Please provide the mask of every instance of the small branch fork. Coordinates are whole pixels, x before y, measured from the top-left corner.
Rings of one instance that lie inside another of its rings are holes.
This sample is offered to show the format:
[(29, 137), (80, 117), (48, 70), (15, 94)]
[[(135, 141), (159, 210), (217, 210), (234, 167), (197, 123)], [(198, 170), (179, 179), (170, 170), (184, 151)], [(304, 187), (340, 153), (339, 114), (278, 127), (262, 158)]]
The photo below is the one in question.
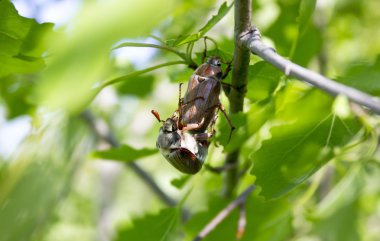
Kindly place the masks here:
[(245, 230), (246, 220), (246, 216), (245, 203), (247, 198), (251, 192), (255, 189), (255, 185), (251, 185), (231, 203), (217, 214), (204, 228), (193, 240), (194, 241), (199, 241), (206, 237), (209, 233), (215, 229), (228, 215), (230, 215), (235, 208), (239, 207), (240, 211), (239, 212), (239, 216), (238, 227), (236, 235), (239, 240), (243, 235)]
[(250, 30), (240, 35), (240, 42), (245, 46), (250, 49), (251, 52), (259, 56), (269, 63), (283, 72), (288, 76), (289, 76), (308, 83), (334, 96), (339, 95), (344, 95), (351, 101), (366, 107), (378, 114), (380, 114), (380, 100), (370, 95), (353, 88), (329, 79), (317, 73), (295, 64), (276, 53), (274, 49), (267, 46), (261, 41), (261, 36), (259, 30), (255, 27)]

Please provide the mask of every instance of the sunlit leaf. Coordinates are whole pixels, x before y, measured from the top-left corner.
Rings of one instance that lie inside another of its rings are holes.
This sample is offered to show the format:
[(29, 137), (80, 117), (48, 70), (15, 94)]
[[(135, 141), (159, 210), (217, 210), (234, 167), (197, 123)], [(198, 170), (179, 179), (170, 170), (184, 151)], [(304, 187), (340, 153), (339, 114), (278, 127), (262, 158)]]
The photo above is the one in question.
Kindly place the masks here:
[(6, 108), (6, 117), (10, 119), (21, 115), (26, 114), (32, 109), (34, 108), (34, 104), (29, 100), (28, 101), (28, 96), (33, 85), (33, 81), (31, 81), (32, 76), (16, 75), (12, 75), (10, 76), (4, 77), (0, 79), (1, 84), (0, 85), (0, 98), (4, 101)]
[(41, 46), (40, 42), (42, 37), (47, 33), (52, 31), (53, 24), (39, 24), (33, 19), (26, 18), (19, 15), (12, 3), (7, 0), (0, 0), (0, 8), (2, 12), (0, 16), (0, 73), (0, 77), (15, 73), (24, 74), (29, 73), (33, 73), (41, 69), (45, 66), (44, 62), (41, 56), (44, 50)]
[(229, 11), (232, 8), (233, 4), (229, 4), (231, 5), (229, 7), (225, 1), (220, 7), (217, 14), (213, 16), (212, 17), (197, 33), (185, 36), (181, 36), (176, 39), (166, 41), (169, 46), (179, 46), (187, 43), (196, 41), (201, 38), (205, 36), (205, 34), (217, 24)]
[(139, 97), (144, 97), (151, 93), (153, 89), (154, 83), (154, 77), (150, 75), (148, 76), (137, 76), (132, 79), (123, 82), (117, 86), (117, 91), (121, 94), (133, 95)]
[(179, 219), (178, 210), (173, 208), (162, 209), (158, 214), (147, 214), (142, 217), (133, 220), (133, 225), (119, 228), (118, 232), (113, 241), (138, 240), (148, 240), (177, 240), (175, 235), (178, 234), (178, 229)]
[(34, 135), (29, 136), (25, 142), (18, 147), (19, 151), (17, 160), (13, 160), (1, 174), (0, 179), (0, 207), (0, 223), (1, 230), (0, 241), (29, 240), (33, 235), (41, 236), (46, 226), (54, 215), (58, 205), (68, 195), (74, 174), (84, 159), (83, 155), (85, 151), (85, 132), (81, 122), (76, 119), (71, 119), (55, 116), (54, 121), (46, 123), (45, 129)]
[[(298, 64), (304, 66), (308, 66), (308, 65), (313, 58), (314, 58), (319, 54), (321, 54), (321, 48), (323, 40), (320, 30), (317, 29), (314, 25), (310, 25), (305, 31), (303, 35), (299, 36), (298, 40), (297, 41), (297, 45), (294, 50), (292, 58), (292, 62), (293, 61)], [(307, 43), (308, 44), (303, 44), (303, 43)]]
[(357, 207), (358, 203), (358, 198), (363, 187), (364, 182), (363, 177), (364, 173), (362, 169), (359, 165), (354, 165), (342, 179), (328, 194), (318, 205), (315, 210), (310, 211), (310, 218), (313, 222), (314, 231), (325, 240), (329, 241), (338, 240), (360, 240), (359, 235), (359, 216)]
[(171, 183), (173, 186), (179, 189), (181, 189), (187, 182), (191, 177), (191, 175), (184, 175), (180, 177), (172, 180)]
[(302, 35), (305, 31), (312, 17), (316, 4), (316, 0), (301, 0), (300, 4), (298, 21), (299, 27), (299, 34)]
[[(224, 151), (229, 152), (238, 148), (239, 148), (244, 140), (247, 139), (246, 124), (246, 115), (242, 112), (235, 114), (228, 115), (235, 129), (231, 133), (231, 128), (226, 119), (224, 115), (219, 111), (217, 134), (216, 139), (220, 145), (226, 146), (225, 147)], [(231, 139), (229, 141), (230, 135)]]
[(356, 65), (349, 69), (346, 74), (338, 78), (338, 81), (351, 86), (358, 89), (374, 95), (380, 96), (380, 57), (377, 57), (376, 61), (372, 64), (360, 64)]
[(117, 148), (113, 148), (103, 151), (96, 151), (92, 153), (93, 158), (94, 157), (112, 160), (114, 160), (126, 162), (132, 162), (137, 160), (138, 159), (149, 156), (153, 154), (157, 153), (157, 149), (148, 149), (150, 148), (136, 149), (131, 147), (127, 145), (121, 145), (123, 146)]
[(247, 92), (246, 97), (253, 101), (261, 100), (267, 98), (276, 88), (280, 81), (282, 74), (281, 72), (271, 65), (263, 61), (261, 61), (249, 67), (248, 83), (247, 88)]
[[(172, 6), (172, 1), (166, 2), (166, 7), (162, 9), (160, 1), (135, 1), (131, 0), (127, 1), (118, 0), (109, 2), (98, 2), (91, 4), (85, 6), (73, 25), (69, 35), (63, 37), (50, 39), (54, 44), (53, 48), (55, 52), (54, 57), (43, 75), (40, 83), (35, 90), (35, 99), (41, 104), (53, 108), (64, 108), (72, 112), (77, 112), (82, 110), (89, 102), (97, 92), (94, 92), (94, 84), (102, 81), (107, 78), (110, 65), (110, 52), (113, 45), (118, 41), (124, 38), (134, 38), (148, 35), (152, 30), (156, 24), (166, 17)], [(137, 22), (139, 27), (136, 27)]]
[(356, 119), (350, 119), (342, 120), (333, 116), (331, 112), (332, 106), (332, 98), (316, 90), (306, 92), (295, 102), (289, 103), (285, 106), (281, 107), (286, 100), (282, 97), (287, 97), (281, 92), (276, 100), (276, 118), (267, 123), (268, 134), (257, 151), (252, 152), (249, 158), (253, 158), (254, 167), (251, 173), (257, 177), (257, 184), (262, 187), (262, 195), (268, 198), (273, 198), (281, 196), (291, 190), (304, 181), (328, 161), (334, 157), (334, 150), (347, 144), (361, 126)]

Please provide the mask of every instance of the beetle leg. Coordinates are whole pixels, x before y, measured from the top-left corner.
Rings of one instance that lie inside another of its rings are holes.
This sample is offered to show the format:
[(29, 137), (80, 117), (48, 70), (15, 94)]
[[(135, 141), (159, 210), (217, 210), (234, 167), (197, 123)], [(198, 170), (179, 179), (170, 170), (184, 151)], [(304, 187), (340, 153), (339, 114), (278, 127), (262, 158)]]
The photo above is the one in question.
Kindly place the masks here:
[(216, 121), (218, 117), (218, 115), (215, 115), (213, 119), (210, 124), (210, 131), (212, 136), (215, 135), (215, 131), (216, 132), (214, 128), (216, 123)]
[(202, 126), (204, 122), (204, 118), (203, 117), (200, 123), (190, 123), (185, 126), (182, 127), (182, 131), (187, 131), (196, 130), (202, 127)]
[(232, 124), (231, 121), (228, 116), (225, 110), (223, 105), (220, 102), (217, 107), (218, 107), (219, 110), (221, 110), (225, 117), (230, 127), (230, 132), (228, 142), (230, 141), (232, 134), (232, 133), (235, 128)]
[(222, 80), (226, 78), (231, 70), (232, 62), (233, 61), (231, 61), (227, 63), (227, 66), (223, 74), (221, 80), (222, 78)]
[(194, 134), (194, 138), (198, 141), (208, 141), (212, 136), (213, 138), (213, 133), (206, 133), (208, 132), (204, 133)]
[(207, 110), (214, 109), (214, 108), (218, 108), (218, 110), (222, 111), (222, 112), (224, 115), (230, 127), (230, 132), (228, 142), (230, 141), (232, 134), (232, 133), (235, 128), (232, 123), (225, 110), (223, 105), (220, 103), (217, 104), (208, 108)]

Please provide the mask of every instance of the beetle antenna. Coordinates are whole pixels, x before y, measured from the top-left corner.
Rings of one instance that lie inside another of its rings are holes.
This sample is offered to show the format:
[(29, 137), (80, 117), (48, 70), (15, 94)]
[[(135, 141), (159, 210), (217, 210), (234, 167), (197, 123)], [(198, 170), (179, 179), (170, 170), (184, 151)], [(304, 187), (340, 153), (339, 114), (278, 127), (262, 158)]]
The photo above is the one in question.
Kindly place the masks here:
[(160, 117), (159, 113), (155, 110), (151, 110), (151, 112), (156, 118), (159, 122), (164, 122), (164, 121), (160, 119)]
[(202, 60), (201, 58), (202, 63), (204, 63), (207, 56), (207, 37), (202, 38), (204, 39), (204, 44), (205, 48), (202, 55)]
[(183, 99), (181, 97), (181, 87), (183, 83), (180, 83), (179, 86), (179, 94), (178, 109), (178, 125), (179, 129), (182, 129), (182, 115)]

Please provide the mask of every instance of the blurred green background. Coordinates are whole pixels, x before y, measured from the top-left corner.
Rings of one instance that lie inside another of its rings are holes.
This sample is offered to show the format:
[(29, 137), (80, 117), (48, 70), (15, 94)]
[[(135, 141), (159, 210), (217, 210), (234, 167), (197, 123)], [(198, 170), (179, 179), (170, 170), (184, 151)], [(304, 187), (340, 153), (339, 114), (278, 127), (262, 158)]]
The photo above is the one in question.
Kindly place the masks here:
[[(216, 174), (204, 169), (195, 176), (184, 176), (167, 163), (154, 147), (160, 125), (149, 112), (155, 108), (164, 119), (170, 116), (178, 105), (178, 83), (187, 81), (193, 70), (186, 65), (192, 61), (199, 65), (204, 47), (202, 35), (210, 36), (218, 45), (208, 40), (208, 55), (215, 54), (231, 61), (233, 52), (233, 2), (192, 0), (186, 1), (113, 0), (109, 1), (79, 0), (0, 0), (0, 241), (135, 240), (191, 240), (230, 200), (223, 197), (223, 174)], [(252, 54), (244, 113), (231, 116), (236, 129), (230, 143), (226, 143), (226, 120), (222, 117), (218, 119), (216, 139), (210, 147), (207, 165), (222, 166), (226, 153), (241, 149), (240, 166), (242, 171), (237, 193), (254, 182), (258, 187), (247, 201), (247, 227), (242, 240), (295, 240), (299, 241), (336, 240), (380, 240), (380, 154), (378, 150), (379, 118), (370, 111), (351, 104), (342, 96), (334, 98), (299, 81), (286, 78), (275, 69)], [(376, 0), (357, 1), (351, 0), (252, 0), (253, 22), (261, 30), (265, 42), (274, 47), (278, 53), (305, 67), (376, 96), (380, 96), (380, 2)], [(236, 211), (204, 240), (235, 240), (238, 216)], [(139, 171), (143, 170), (170, 199), (164, 202), (146, 182)], [(153, 48), (131, 47), (132, 43), (148, 43), (162, 46)], [(121, 147), (111, 150), (114, 138)], [(228, 108), (227, 97), (223, 94), (222, 101)], [(187, 220), (183, 220), (185, 208)]]

